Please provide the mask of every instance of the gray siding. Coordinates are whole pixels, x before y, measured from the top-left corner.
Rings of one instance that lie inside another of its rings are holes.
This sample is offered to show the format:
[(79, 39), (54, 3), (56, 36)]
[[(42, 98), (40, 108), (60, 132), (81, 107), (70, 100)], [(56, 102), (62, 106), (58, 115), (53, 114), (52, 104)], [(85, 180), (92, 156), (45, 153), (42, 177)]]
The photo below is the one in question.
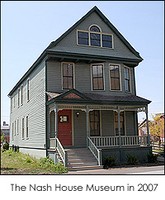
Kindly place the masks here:
[[(38, 148), (45, 148), (45, 66), (43, 61), (31, 74), (29, 77), (30, 81), (30, 101), (27, 101), (26, 82), (25, 80), (23, 83), (23, 105), (18, 106), (18, 95), (16, 91), (16, 105), (11, 114), (11, 128), (13, 123), (18, 119), (19, 121), (18, 132), (14, 137), (14, 141), (10, 140), (10, 145), (17, 145), (21, 147)], [(29, 120), (29, 136), (27, 139), (26, 136), (26, 116), (28, 116)], [(22, 118), (24, 118), (25, 122), (24, 131), (25, 129), (25, 136), (23, 139), (22, 136)], [(46, 155), (45, 152), (40, 153), (42, 152), (37, 151), (36, 156), (38, 152), (38, 156), (45, 155)], [(31, 153), (30, 149), (26, 151), (27, 152)], [(17, 122), (16, 124), (16, 131), (17, 129)], [(11, 131), (12, 133), (12, 128)]]
[(131, 112), (126, 111), (128, 112), (125, 112), (125, 120), (126, 128), (125, 126), (126, 131), (126, 135), (136, 135), (136, 131), (134, 130), (136, 130), (135, 125), (135, 113), (130, 111)]
[[(108, 27), (106, 23), (104, 23), (100, 17), (95, 13), (92, 13), (89, 17), (85, 19), (82, 23), (78, 25), (76, 29), (74, 30), (69, 34), (61, 41), (54, 47), (50, 50), (69, 52), (73, 52), (86, 54), (101, 55), (113, 56), (118, 57), (133, 58), (137, 58), (123, 43), (112, 30)], [(92, 24), (97, 24), (102, 30), (102, 32), (106, 33), (113, 34), (114, 40), (114, 49), (92, 47), (77, 45), (77, 30), (85, 30), (87, 31)]]
[(86, 113), (82, 111), (78, 111), (80, 114), (78, 118), (76, 115), (76, 113), (77, 111), (73, 111), (73, 120), (74, 128), (73, 126), (74, 137), (73, 135), (74, 139), (74, 146), (77, 147), (85, 147), (86, 145), (86, 139), (87, 135), (86, 130)]
[(113, 136), (114, 134), (114, 118), (113, 111), (107, 111), (103, 110), (105, 111), (101, 111), (101, 124), (102, 132), (102, 136)]
[[(103, 94), (108, 95), (126, 95), (130, 94), (129, 92), (125, 93), (124, 84), (124, 66), (122, 63), (118, 63), (118, 62), (115, 64), (120, 64), (121, 70), (121, 86), (122, 90), (120, 91), (111, 91), (110, 88), (109, 66), (109, 65), (115, 62), (107, 62), (105, 63), (104, 64), (104, 79), (105, 85), (104, 90), (100, 91), (93, 91), (92, 89), (91, 70), (91, 65), (86, 63), (76, 63), (74, 64), (75, 68), (75, 89), (81, 92), (90, 92)], [(52, 92), (63, 92), (66, 90), (62, 90), (62, 83), (61, 66), (61, 62), (55, 62), (52, 61), (47, 63), (47, 91)], [(134, 85), (133, 69), (131, 69), (130, 74), (131, 72), (131, 94), (135, 92)]]

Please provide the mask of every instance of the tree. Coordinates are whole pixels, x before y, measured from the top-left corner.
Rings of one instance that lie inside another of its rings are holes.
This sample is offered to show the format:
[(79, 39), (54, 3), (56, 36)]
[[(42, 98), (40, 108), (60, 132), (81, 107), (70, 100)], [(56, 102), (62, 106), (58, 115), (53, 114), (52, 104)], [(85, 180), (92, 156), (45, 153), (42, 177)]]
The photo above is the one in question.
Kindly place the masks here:
[(157, 114), (154, 116), (152, 116), (153, 120), (154, 121), (150, 121), (149, 125), (151, 137), (152, 135), (154, 139), (154, 141), (158, 141), (160, 146), (161, 142), (161, 136), (163, 136), (164, 130), (164, 117), (162, 117), (162, 114)]

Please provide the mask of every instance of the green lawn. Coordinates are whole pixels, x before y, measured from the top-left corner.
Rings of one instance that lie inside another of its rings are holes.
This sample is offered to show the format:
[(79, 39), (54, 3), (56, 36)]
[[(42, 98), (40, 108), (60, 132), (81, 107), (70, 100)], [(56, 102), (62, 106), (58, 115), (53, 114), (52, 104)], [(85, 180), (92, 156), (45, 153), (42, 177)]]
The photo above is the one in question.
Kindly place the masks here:
[(67, 172), (67, 168), (66, 168), (60, 163), (56, 164), (55, 165), (51, 159), (45, 158), (37, 159), (30, 156), (26, 154), (23, 154), (19, 152), (14, 152), (10, 150), (2, 152), (1, 153), (1, 174), (60, 174), (65, 173)]

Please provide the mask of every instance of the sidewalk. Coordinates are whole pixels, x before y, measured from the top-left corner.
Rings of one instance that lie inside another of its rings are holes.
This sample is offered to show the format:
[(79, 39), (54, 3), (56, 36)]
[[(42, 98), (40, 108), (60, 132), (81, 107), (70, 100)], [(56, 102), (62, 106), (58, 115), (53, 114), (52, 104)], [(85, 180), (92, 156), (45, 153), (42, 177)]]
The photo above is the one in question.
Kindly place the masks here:
[(93, 175), (106, 175), (110, 174), (113, 175), (134, 174), (160, 174), (164, 175), (164, 165), (159, 165), (161, 166), (153, 166), (131, 167), (114, 168), (108, 169), (96, 169), (90, 170), (74, 171), (69, 171), (68, 174), (76, 174)]

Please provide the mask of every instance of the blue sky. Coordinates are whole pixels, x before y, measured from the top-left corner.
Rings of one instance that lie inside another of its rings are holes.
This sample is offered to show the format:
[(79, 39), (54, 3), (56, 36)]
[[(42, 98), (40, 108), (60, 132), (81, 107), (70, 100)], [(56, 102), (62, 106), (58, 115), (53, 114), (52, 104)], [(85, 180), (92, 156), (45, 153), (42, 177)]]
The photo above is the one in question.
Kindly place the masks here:
[[(1, 122), (5, 120), (9, 123), (10, 109), (10, 103), (7, 95), (21, 77), (25, 73), (51, 41), (55, 40), (91, 9), (92, 7), (97, 6), (102, 12), (140, 54), (144, 59), (136, 69), (136, 77), (137, 95), (151, 100), (152, 102), (149, 106), (149, 118), (151, 118), (151, 114), (162, 112), (164, 112), (164, 56), (164, 50), (163, 46), (164, 42), (164, 6), (162, 1), (135, 1), (131, 2), (123, 1), (61, 1), (13, 1), (9, 2), (2, 2), (1, 13), (1, 84), (2, 82), (1, 91), (2, 95), (1, 104)], [(143, 119), (142, 115), (139, 119)]]

